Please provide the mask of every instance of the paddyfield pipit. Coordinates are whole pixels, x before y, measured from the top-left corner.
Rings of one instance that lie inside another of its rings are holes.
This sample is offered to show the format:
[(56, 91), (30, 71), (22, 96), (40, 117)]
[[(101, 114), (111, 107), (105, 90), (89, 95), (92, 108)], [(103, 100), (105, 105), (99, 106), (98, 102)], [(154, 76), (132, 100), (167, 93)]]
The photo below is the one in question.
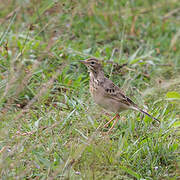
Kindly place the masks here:
[(108, 124), (114, 120), (115, 120), (113, 124), (109, 130), (108, 133), (112, 130), (118, 121), (119, 117), (119, 113), (125, 110), (131, 109), (143, 113), (151, 118), (156, 121), (161, 122), (160, 121), (152, 116), (144, 110), (142, 109), (129, 98), (125, 95), (121, 89), (117, 86), (109, 79), (105, 76), (100, 61), (94, 58), (89, 58), (89, 59), (81, 61), (80, 62), (84, 64), (88, 69), (90, 73), (90, 76), (89, 87), (91, 95), (95, 102), (97, 104), (108, 110), (113, 112), (117, 114), (109, 121), (104, 125), (104, 127), (108, 126)]

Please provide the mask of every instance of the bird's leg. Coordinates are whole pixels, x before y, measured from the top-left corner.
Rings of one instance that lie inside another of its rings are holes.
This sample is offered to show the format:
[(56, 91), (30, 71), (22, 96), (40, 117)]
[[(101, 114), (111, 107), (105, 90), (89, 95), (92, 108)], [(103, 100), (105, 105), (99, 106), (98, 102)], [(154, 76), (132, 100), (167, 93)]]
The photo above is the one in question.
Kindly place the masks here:
[(108, 126), (112, 121), (118, 117), (119, 117), (119, 114), (116, 114), (114, 117), (103, 126), (104, 128)]
[(107, 134), (109, 134), (117, 123), (120, 117), (118, 113), (116, 116), (116, 120), (115, 121), (111, 127), (108, 131)]

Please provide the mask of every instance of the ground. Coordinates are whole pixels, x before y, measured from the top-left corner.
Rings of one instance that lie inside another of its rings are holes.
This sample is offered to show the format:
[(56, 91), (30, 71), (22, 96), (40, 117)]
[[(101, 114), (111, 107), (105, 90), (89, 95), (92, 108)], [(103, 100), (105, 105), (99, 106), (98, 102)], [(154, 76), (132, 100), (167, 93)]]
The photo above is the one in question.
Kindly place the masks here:
[[(179, 144), (180, 140), (180, 40), (180, 0), (152, 0), (146, 1), (110, 0), (106, 1), (70, 0), (59, 1), (51, 0), (37, 0), (29, 1), (1, 0), (0, 13), (0, 117), (0, 167), (2, 179), (129, 179), (169, 179), (174, 180), (180, 178)], [(96, 57), (102, 61), (105, 74), (119, 86), (138, 104), (161, 121), (159, 124), (148, 117), (137, 112), (127, 111), (120, 114), (120, 120), (110, 135), (102, 136), (108, 129), (101, 128), (114, 114), (106, 111), (95, 104), (90, 96), (88, 89), (89, 76), (87, 70), (79, 61), (91, 57)]]

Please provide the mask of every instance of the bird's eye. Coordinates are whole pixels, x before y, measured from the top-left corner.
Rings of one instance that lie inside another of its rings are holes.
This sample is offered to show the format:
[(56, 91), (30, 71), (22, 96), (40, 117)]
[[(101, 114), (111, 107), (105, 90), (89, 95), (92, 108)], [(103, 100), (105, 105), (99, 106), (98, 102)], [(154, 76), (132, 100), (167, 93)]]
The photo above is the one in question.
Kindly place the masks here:
[(92, 64), (94, 64), (93, 60), (91, 63)]

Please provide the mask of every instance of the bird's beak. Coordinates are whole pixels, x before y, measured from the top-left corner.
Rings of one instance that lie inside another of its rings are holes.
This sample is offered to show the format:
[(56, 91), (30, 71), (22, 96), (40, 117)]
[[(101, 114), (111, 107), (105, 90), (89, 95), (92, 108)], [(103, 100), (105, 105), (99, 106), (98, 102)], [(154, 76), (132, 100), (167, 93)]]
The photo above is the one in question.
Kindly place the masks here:
[(87, 64), (87, 61), (85, 60), (81, 60), (78, 62), (84, 63), (82, 64)]

